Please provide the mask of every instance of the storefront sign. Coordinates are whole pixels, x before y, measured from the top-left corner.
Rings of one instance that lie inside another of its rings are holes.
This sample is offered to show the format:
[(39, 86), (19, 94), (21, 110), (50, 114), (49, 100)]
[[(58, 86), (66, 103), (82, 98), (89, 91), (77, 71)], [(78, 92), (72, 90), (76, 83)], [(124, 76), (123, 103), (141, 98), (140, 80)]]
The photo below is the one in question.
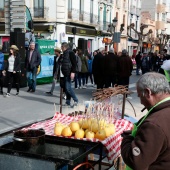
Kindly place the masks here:
[(55, 41), (53, 40), (46, 40), (42, 39), (44, 40), (38, 39), (36, 41), (38, 44), (38, 49), (41, 54), (43, 54), (47, 53), (52, 55), (53, 54), (54, 54)]
[[(95, 29), (81, 28), (76, 27), (76, 31), (75, 35), (88, 36), (92, 36), (90, 37), (96, 36), (96, 30)], [(68, 26), (66, 26), (66, 34), (73, 34), (72, 29), (74, 27)]]
[(54, 58), (54, 56), (52, 55), (42, 55), (41, 58), (42, 59), (40, 69), (38, 74), (37, 77), (38, 78), (50, 77), (54, 75), (52, 75), (53, 73)]

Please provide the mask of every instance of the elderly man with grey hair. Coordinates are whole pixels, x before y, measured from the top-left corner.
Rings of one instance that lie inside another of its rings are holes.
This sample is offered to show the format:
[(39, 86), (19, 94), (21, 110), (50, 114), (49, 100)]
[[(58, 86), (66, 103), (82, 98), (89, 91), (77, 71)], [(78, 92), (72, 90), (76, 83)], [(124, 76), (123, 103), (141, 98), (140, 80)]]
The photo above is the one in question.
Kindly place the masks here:
[(37, 72), (39, 65), (40, 67), (41, 61), (41, 56), (39, 52), (35, 49), (35, 42), (31, 42), (29, 48), (29, 49), (26, 53), (25, 63), (25, 67), (27, 72), (26, 78), (27, 76), (28, 87), (29, 87), (27, 91), (28, 92), (35, 92), (36, 90), (36, 84)]
[(104, 85), (104, 61), (105, 49), (106, 48), (102, 47), (100, 48), (99, 49), (99, 53), (94, 57), (92, 67), (92, 72), (94, 77), (94, 81), (97, 86), (97, 89), (102, 89)]
[(121, 146), (121, 154), (125, 163), (128, 165), (127, 170), (133, 169), (134, 170), (169, 170), (170, 166), (170, 131), (169, 133), (170, 127), (170, 89), (169, 84), (165, 76), (159, 73), (149, 72), (142, 75), (136, 84), (138, 97), (140, 98), (141, 104), (143, 104), (148, 111), (146, 115), (137, 122), (134, 127), (131, 133), (126, 131), (122, 134), (123, 140)]

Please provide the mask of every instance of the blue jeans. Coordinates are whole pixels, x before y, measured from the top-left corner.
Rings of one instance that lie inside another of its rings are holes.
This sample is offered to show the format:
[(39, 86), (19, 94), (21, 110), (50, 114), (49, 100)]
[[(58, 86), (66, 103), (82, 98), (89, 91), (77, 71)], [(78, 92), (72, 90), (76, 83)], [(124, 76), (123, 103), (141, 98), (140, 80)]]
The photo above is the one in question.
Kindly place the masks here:
[(140, 65), (138, 63), (136, 66), (136, 75), (140, 75), (139, 74)]
[(66, 104), (70, 105), (71, 97), (73, 98), (74, 102), (78, 102), (78, 99), (75, 94), (71, 86), (71, 79), (68, 75), (67, 77), (64, 77), (65, 82), (66, 96), (67, 96), (66, 100)]
[(37, 71), (37, 67), (33, 68), (35, 69), (29, 70), (28, 69), (27, 74), (26, 77), (27, 75), (27, 80), (29, 89), (36, 90), (36, 83)]

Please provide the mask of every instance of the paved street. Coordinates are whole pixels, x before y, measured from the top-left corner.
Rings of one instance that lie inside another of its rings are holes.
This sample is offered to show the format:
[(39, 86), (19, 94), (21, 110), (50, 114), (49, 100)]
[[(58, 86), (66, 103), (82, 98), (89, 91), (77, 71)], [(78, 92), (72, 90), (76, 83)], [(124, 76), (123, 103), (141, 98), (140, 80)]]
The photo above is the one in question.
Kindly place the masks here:
[[(26, 92), (28, 88), (21, 88), (20, 90), (20, 94), (19, 96), (15, 96), (16, 90), (14, 89), (11, 90), (11, 97), (7, 98), (0, 96), (0, 104), (1, 108), (0, 113), (0, 133), (6, 132), (7, 131), (33, 122), (42, 120), (43, 119), (51, 117), (54, 115), (55, 111), (54, 103), (56, 103), (56, 110), (59, 110), (59, 94), (60, 96), (59, 86), (57, 85), (56, 89), (53, 96), (49, 96), (44, 93), (49, 90), (51, 88), (51, 84), (47, 84), (45, 85), (38, 85), (37, 87), (37, 91), (34, 93), (30, 93)], [(134, 91), (134, 93), (130, 96), (129, 100), (133, 105), (135, 109), (137, 114), (137, 118), (135, 119), (138, 119), (144, 114), (140, 112), (143, 107), (140, 103), (140, 102), (136, 94), (135, 85), (136, 80), (140, 77), (135, 75), (135, 73), (134, 72), (130, 80), (130, 90)], [(90, 100), (92, 97), (92, 92), (96, 90), (95, 89), (89, 85), (87, 89), (83, 89), (75, 90), (80, 102), (87, 101), (85, 100)], [(126, 103), (126, 107), (125, 112), (126, 114), (134, 117), (134, 112), (131, 106), (127, 101)], [(68, 113), (68, 109), (63, 109), (63, 113)], [(4, 92), (6, 92), (6, 89), (4, 89)], [(64, 99), (63, 102), (64, 104)]]

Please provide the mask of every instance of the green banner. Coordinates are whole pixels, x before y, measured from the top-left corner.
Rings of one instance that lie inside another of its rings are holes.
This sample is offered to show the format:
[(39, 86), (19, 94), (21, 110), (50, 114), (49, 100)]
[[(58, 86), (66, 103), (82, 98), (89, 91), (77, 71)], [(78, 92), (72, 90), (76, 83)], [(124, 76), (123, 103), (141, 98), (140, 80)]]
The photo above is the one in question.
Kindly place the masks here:
[(26, 8), (26, 30), (30, 30), (28, 27), (28, 21), (32, 21), (32, 17), (30, 11), (27, 6), (25, 6)]
[(48, 40), (42, 39), (44, 40), (40, 39), (37, 39), (36, 41), (38, 44), (38, 49), (41, 54), (47, 54), (47, 53), (51, 55), (55, 54), (54, 53), (55, 41), (53, 40)]

